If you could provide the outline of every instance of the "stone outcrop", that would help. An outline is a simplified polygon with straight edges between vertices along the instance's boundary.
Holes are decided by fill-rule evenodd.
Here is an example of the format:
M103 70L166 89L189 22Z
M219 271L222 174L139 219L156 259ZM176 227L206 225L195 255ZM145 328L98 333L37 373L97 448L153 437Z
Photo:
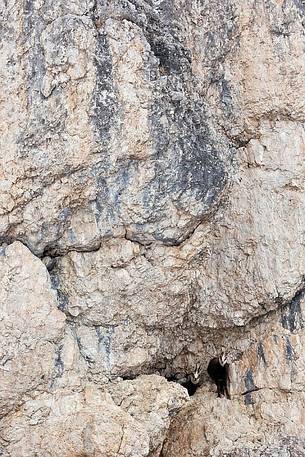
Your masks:
M216 397L215 389L205 385L198 389L191 403L174 418L161 454L162 457L172 457L179 455L184 457L221 456L234 457L253 456L304 456L305 443L304 402L305 379L304 377L305 357L303 349L305 335L303 317L305 310L304 292L302 292L287 306L282 309L281 313L274 312L257 322L249 331L248 338L255 341L239 360L231 364L231 400Z
M183 406L185 406L189 398L185 389L177 383L169 383L162 377L154 375L141 376L135 380L128 380L121 382L110 383L109 391L114 401L120 408L131 416L134 420L143 425L149 437L149 456L159 456L162 448L165 436L170 424L171 418L175 416Z
M184 388L175 383L168 383L165 379L158 376L141 377L134 381L123 381L114 383L110 389L110 394L92 385L87 385L85 389L78 391L57 390L41 394L25 403L18 412L4 419L3 424L4 431L1 435L1 439L7 444L5 451L10 455L24 457L32 455L36 451L39 455L62 456L70 456L95 455L113 457L118 456L141 457L159 455L170 420L170 416L179 410L187 401L187 394Z
M148 455L149 447L149 439L144 427L114 404L109 395L87 388L85 392L67 394L59 391L52 395L44 394L36 399L28 401L17 416L12 416L10 420L5 420L5 432L2 439L9 443L5 451L8 455L21 456L29 456L38 451L38 455L55 456L72 456L95 455L114 457L118 456L143 457Z
M59 343L64 333L65 321L65 315L57 309L56 293L52 290L48 273L41 261L33 256L27 248L18 241L5 248L1 248L0 265L1 286L0 299L1 303L0 320L0 331L1 349L0 382L1 386L0 401L1 417L18 406L35 391L45 391L61 369L58 357L59 351Z
M0 294L0 455L16 457L38 455L85 456L250 456L301 455L305 454L304 407L303 307L305 284L305 174L304 37L305 3L301 0L75 0L71 1L9 0L0 2L2 49L0 57L0 242L0 268L2 283ZM168 381L192 372L198 359L204 365L222 350L229 352L232 369L232 402L217 398L204 370L201 386L191 399L180 385Z

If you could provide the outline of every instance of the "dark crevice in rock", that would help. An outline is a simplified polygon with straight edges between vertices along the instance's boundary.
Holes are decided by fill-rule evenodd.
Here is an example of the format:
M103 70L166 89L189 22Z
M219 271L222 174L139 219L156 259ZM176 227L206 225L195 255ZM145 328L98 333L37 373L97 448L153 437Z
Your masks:
M294 350L292 346L288 336L285 337L286 343L285 350L286 358L288 362L289 363L293 362L294 358L295 360L295 355Z
M136 378L141 375L132 374L128 375L124 375L119 377L124 381L127 380L132 380L136 379Z
M160 371L160 367L156 366L157 367L152 367L148 369L141 369L141 372L137 373L134 373L130 371L126 373L113 376L114 381L118 378L124 381L134 380L141 376L146 375L156 375L161 376L169 382L174 382L178 384L187 389L189 396L193 396L198 388L204 383L202 381L196 385L191 381L189 374L177 373L169 374L167 371L167 374L162 373L162 368ZM109 380L111 383L111 376Z
M247 147L248 144L253 140L258 138L260 134L257 134L257 136L250 135L246 132L242 132L235 136L231 135L229 131L222 127L222 132L223 132L225 136L234 147L236 150Z
M263 389L261 388L255 386L255 387L246 391L241 394L242 396L246 396L254 392L256 392Z
M166 376L166 378L169 382L173 382L177 383L186 389L187 389L189 396L193 396L196 392L198 388L203 384L199 383L195 385L191 380L191 378L189 374L180 374L182 377L179 379L176 374L172 374L174 375L170 375Z
M245 397L245 403L246 405L250 405L254 404L254 402L252 398L251 393L256 391L260 389L255 385L255 384L253 376L253 372L251 368L248 368L246 372L244 380L245 384L247 390L241 395L244 395Z
M0 242L1 256L5 256L5 251L8 246L12 244L16 241L21 241L17 239L13 239L9 237L4 236L0 236Z
M266 367L268 366L265 355L264 347L262 342L260 340L257 347L257 350L258 358L262 361L264 366Z
M85 253L96 252L101 248L102 242L101 240L98 244L92 247L85 246L76 248L73 248L59 249L53 246L47 246L39 257L40 258L50 257L51 259L55 259L58 257L63 257L67 255L71 252Z
M7 247L15 242L19 242L29 249L30 251L35 257L40 258L33 250L22 238L23 237L16 237L4 235L0 236L0 248L4 251Z
M77 332L72 332L74 335L80 354L84 360L89 366L94 364L95 362L94 360L86 350L83 345L81 339L76 333Z
M152 242L149 242L145 243L138 240L134 238L133 237L133 236L129 234L127 230L124 236L125 239L133 243L135 243L142 247L147 247L151 246Z
M302 313L300 304L301 300L305 297L305 286L303 286L295 295L291 301L284 307L282 311L281 322L283 327L293 333L294 331L302 329L304 326L304 319Z
M64 363L62 359L62 356L63 344L59 344L56 348L55 351L54 370L53 376L50 385L51 389L54 385L57 379L62 377L64 372Z

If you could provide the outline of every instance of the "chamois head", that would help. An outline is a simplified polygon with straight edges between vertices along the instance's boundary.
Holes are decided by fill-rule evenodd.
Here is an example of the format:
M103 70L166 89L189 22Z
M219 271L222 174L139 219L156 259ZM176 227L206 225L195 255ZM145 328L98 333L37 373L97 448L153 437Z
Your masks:
M196 385L199 384L200 380L200 376L202 371L202 365L201 367L200 363L196 363L196 365L195 369L191 374L191 382Z
M227 361L227 357L223 352L219 357L219 362L222 367L224 367L226 365Z

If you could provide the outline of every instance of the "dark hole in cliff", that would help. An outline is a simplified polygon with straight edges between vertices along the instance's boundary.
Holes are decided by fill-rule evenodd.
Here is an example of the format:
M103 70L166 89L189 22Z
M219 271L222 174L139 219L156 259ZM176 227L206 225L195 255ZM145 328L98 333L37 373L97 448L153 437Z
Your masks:
M199 386L199 384L195 385L191 380L189 375L182 376L179 374L173 374L175 375L171 375L165 376L167 380L171 382L175 382L187 389L189 396L193 396Z
M122 375L120 376L122 380L133 380L137 378L137 375L135 374L125 374L127 375Z

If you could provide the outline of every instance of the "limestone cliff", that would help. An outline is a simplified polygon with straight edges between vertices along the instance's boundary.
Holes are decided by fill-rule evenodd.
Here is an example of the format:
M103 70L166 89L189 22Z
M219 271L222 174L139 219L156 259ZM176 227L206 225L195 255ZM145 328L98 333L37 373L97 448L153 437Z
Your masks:
M208 457L305 456L305 54L305 4L303 0L39 0L0 0L1 37L0 72L0 145L0 244L0 455L7 457L116 457ZM223 350L229 353L232 375L232 400L218 399L205 371L199 389L192 398L180 384L169 381L178 373L189 374L199 360L205 368L211 358Z

